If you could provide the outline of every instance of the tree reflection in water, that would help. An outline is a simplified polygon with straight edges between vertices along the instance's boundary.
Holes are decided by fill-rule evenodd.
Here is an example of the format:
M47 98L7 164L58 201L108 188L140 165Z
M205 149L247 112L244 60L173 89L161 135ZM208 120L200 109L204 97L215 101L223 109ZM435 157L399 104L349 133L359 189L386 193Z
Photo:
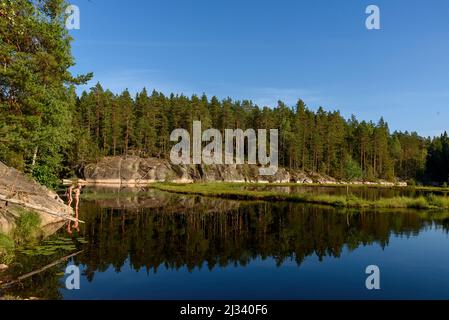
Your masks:
M190 196L170 195L159 191L141 196L137 195L101 200L81 202L79 216L86 224L80 226L79 236L84 237L88 243L79 247L84 251L69 262L83 266L83 275L92 283L96 272L104 272L112 267L118 272L128 263L135 271L144 270L151 274L162 268L177 270L185 266L189 271L206 266L211 269L233 265L247 266L254 259L274 258L278 267L286 261L295 260L299 268L307 257L317 255L321 261L325 256L339 257L345 248L354 250L361 246L377 244L383 247L387 246L392 235L413 236L435 224L447 231L449 226L449 219L445 218L446 214L434 214L408 211L398 212L347 211L340 209L302 204L287 203L243 202ZM12 289L12 294L48 298L60 298L64 277L61 273L65 265L35 276L32 281L24 282L21 287ZM47 264L45 257L21 257L20 263L30 269Z
M206 265L210 269L235 264L245 266L254 259L273 257L279 267L285 260L295 260L299 267L305 258L314 254L322 259L326 256L339 257L345 247L353 251L361 245L369 245L377 243L383 247L387 246L391 235L398 234L409 236L418 234L421 229L431 226L434 221L428 214L413 212L374 212L346 211L339 209L309 205L288 203L246 203L195 197L190 199L194 204L186 205L185 198L177 201L179 208L172 207L132 210L113 208L103 208L93 203L88 203L83 206L83 218L86 222L85 237L89 242L83 254L76 258L77 262L86 265L86 274L91 281L96 271L102 272L113 266L118 273L128 258L136 272L142 268L155 272L162 266L171 269L186 267L190 270ZM440 220L436 222L446 224L448 220Z

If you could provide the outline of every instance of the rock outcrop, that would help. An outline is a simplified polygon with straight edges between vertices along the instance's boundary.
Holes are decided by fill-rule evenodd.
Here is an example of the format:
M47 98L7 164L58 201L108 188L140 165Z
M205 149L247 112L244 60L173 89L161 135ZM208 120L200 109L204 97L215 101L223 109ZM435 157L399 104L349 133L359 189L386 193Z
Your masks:
M127 157L106 157L97 162L86 165L84 169L84 178L87 184L96 185L120 185L125 186L146 185L150 183L159 182L191 183L194 182L247 182L270 183L336 183L337 181L330 177L314 173L307 173L302 171L279 168L276 174L272 176L259 176L259 166L253 165L174 165L167 160L152 158L141 158L133 156Z
M38 213L41 218L41 227L44 234L51 233L63 223L72 218L73 212L72 208L66 206L56 193L46 188L14 169L7 166L0 162L0 232L8 233L14 226L16 220L24 210Z

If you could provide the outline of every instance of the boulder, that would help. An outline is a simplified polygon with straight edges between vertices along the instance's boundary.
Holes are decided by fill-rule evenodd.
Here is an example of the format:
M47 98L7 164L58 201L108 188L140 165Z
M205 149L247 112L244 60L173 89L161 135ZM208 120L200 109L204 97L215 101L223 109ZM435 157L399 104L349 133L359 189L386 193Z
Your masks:
M72 208L68 207L64 203L56 193L42 186L30 178L16 170L7 166L0 162L0 232L9 233L14 226L16 220L24 210L38 213L41 218L41 227L44 233L53 231L57 226L66 221L69 217L72 218L73 212Z

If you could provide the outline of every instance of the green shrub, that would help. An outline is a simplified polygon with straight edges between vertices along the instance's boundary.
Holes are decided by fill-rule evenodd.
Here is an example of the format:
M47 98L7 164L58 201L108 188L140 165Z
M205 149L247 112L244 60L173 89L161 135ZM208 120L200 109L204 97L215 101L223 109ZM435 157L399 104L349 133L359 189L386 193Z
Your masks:
M347 181L351 181L359 179L361 179L363 175L362 169L361 168L357 162L351 158L347 158L343 165L344 169L344 174Z
M16 243L19 244L30 242L36 239L39 235L40 226L41 220L38 214L33 212L23 211L22 212L16 222L16 226L13 232L13 236Z
M14 249L14 242L12 238L5 234L1 233L0 234L0 252L4 252L7 250L11 250L13 247Z
M58 186L60 182L58 178L55 174L52 169L47 166L43 165L36 164L36 165L33 169L32 175L35 180L41 184L46 186L46 187L54 189Z

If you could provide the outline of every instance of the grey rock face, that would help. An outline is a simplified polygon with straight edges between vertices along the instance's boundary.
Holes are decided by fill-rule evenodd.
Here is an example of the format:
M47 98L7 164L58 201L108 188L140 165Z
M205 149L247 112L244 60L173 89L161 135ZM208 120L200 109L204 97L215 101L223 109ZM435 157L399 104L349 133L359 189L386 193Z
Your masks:
M141 158L133 156L125 157L106 157L95 163L89 164L85 167L84 174L87 184L104 185L121 185L125 186L144 185L155 182L170 182L181 183L204 182L248 182L271 183L334 183L335 179L316 174L310 174L297 170L291 170L283 168L279 168L276 174L272 176L259 176L259 169L258 165L173 165L168 160L152 158Z
M41 218L41 226L43 230L54 230L54 225L67 220L63 217L73 215L73 211L71 207L66 206L56 193L42 186L28 177L16 170L7 166L0 162L0 231L7 233L13 228L15 221L23 210L33 211L39 214ZM48 212L53 212L59 214L59 216L49 214Z

